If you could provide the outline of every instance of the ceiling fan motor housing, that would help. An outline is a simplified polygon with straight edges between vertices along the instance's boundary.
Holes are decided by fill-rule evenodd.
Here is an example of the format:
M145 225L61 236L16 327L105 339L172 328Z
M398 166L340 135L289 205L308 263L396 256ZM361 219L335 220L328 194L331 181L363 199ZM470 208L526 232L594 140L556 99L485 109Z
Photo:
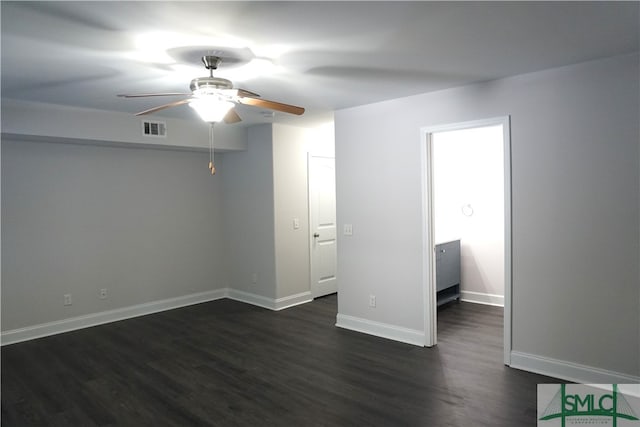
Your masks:
M216 70L222 61L222 58L218 56L210 55L206 55L201 58L201 59L204 64L206 69L211 70Z

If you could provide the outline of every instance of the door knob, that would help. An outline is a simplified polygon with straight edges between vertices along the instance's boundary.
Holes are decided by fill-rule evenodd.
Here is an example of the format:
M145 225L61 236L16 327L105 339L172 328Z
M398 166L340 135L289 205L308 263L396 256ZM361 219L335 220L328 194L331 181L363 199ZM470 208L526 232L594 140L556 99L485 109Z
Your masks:
M319 233L315 233L314 232L313 237L316 238L320 237Z

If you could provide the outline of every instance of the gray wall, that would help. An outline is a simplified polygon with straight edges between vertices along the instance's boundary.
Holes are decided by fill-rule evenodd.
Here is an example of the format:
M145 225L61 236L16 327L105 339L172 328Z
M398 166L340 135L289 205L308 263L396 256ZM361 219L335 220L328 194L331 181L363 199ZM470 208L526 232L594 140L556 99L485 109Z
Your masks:
M287 126L260 125L244 131L248 138L238 145L249 149L216 155L217 174L213 178L206 167L209 154L183 145L152 148L136 141L130 144L100 140L92 141L72 133L74 137L29 135L33 128L22 128L12 123L12 135L3 134L2 149L2 287L2 333L36 327L39 335L58 330L56 321L87 318L89 323L121 309L126 313L137 312L151 305L160 310L165 301L180 300L180 304L226 295L275 309L309 300L308 215L306 188L306 151L327 152L334 145L327 125L312 130ZM63 307L63 294L73 295L73 306ZM292 218L300 218L300 229L293 230ZM109 291L106 300L98 297L102 287ZM114 119L105 113L104 122ZM69 116L70 126L77 118ZM182 141L178 134L173 141Z
M222 188L219 180L211 177L207 168L208 154L184 151L114 147L6 140L2 140L2 329L6 330L222 288L229 282L226 267L228 262L221 210ZM73 306L63 307L63 294L73 295ZM108 298L103 300L98 297L100 288L108 288Z
M309 216L307 158L309 150L308 135L311 131L307 129L281 125L273 125L273 132L274 142L273 146L274 178L275 242L277 282L277 296L281 298L306 292L310 292L309 225ZM299 222L299 228L294 230L293 223L295 217Z
M222 177L224 189L224 208L226 229L229 237L230 282L231 288L272 299L276 298L274 209L273 154L272 143L272 128L270 124L251 127L248 133L248 148L246 152L226 153L220 173ZM257 281L253 284L253 273L257 274Z
M421 192L420 127L510 115L512 139L513 312L513 350L632 375L640 375L640 284L639 111L638 55L631 55L586 63L459 88L338 111L335 116L338 224L353 223L353 237L339 239L339 314L416 330L424 330L421 243ZM368 295L377 294L377 308L368 308Z

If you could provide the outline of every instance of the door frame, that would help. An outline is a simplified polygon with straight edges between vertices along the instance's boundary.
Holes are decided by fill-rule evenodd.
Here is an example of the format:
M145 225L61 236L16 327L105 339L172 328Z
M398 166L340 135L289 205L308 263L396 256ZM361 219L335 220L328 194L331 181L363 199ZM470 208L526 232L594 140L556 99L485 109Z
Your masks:
M491 118L433 126L422 127L420 131L422 191L422 265L423 300L425 308L424 312L425 346L430 347L437 344L437 317L435 267L434 214L433 151L433 133L501 125L503 132L504 176L504 324L503 356L505 365L511 365L512 333L512 219L511 180L511 156L510 115Z

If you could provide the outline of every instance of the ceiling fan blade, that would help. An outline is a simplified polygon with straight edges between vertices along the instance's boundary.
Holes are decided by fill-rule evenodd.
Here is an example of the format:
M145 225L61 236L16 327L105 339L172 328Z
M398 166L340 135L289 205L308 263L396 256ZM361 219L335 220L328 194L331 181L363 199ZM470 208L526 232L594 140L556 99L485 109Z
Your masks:
M120 97L129 98L148 97L167 96L185 96L192 95L192 93L151 93L147 94L119 94L116 96Z
M236 89L237 91L237 95L241 97L247 97L260 98L260 95L254 92L249 91L245 89Z
M228 112L223 119L224 123L229 124L240 122L241 120L240 116L236 112L235 108L231 108Z
M305 109L301 107L291 105L263 99L258 99L250 97L238 97L238 102L242 104L254 106L288 113L297 115L301 115L304 113Z
M189 98L158 106L147 110L145 110L135 114L137 116L149 114L169 108L185 104L190 102L192 100Z

